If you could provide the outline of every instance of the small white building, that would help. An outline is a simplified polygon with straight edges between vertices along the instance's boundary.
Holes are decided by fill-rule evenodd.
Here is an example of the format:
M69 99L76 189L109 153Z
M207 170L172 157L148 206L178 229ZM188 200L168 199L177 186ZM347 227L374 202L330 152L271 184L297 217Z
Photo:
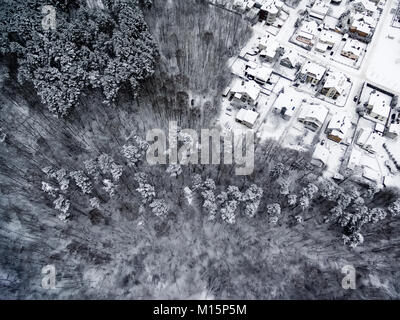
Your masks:
M356 12L360 12L364 13L369 16L372 16L377 9L377 7L372 1L366 0L357 0L353 2L353 7Z
M295 68L296 64L300 62L298 54L290 50L282 56L280 63L282 65L289 68Z
M371 92L367 107L370 111L369 115L373 118L383 122L386 122L390 114L391 110L390 106L387 102L387 100L383 94L384 93L376 92Z
M310 16L321 20L324 20L328 12L330 7L329 6L324 0L316 0L314 4L310 10Z
M326 68L313 62L309 61L303 65L300 73L303 78L305 82L310 83L313 85L317 85L324 75L326 71Z
M298 100L296 100L290 92L288 93L281 93L278 97L274 103L274 109L273 109L275 113L280 113L284 119L288 120L291 119L294 115L299 106Z
M361 151L360 151L354 147L353 148L349 157L349 162L348 160L347 168L353 170L355 169L355 167L360 165L360 160L362 155Z
M241 109L240 109L236 116L236 121L240 123L245 125L250 128L253 128L255 123L259 116L259 113L251 110L248 110L243 108Z
M390 125L386 135L390 138L394 139L398 137L400 134L400 124L394 123Z
M247 69L245 73L246 77L262 85L265 85L268 81L271 75L272 71L272 69L268 67L264 66L253 69Z
M326 30L323 30L320 35L319 37L319 41L322 43L327 44L329 49L330 49L334 46L335 42L335 38L334 34L330 31Z
M339 112L333 116L329 123L327 127L327 134L329 139L334 141L337 142L341 142L347 135L347 134L351 127L351 121L344 112Z
M328 110L325 106L319 105L310 105L306 104L308 105L303 105L300 114L298 118L298 121L304 124L306 128L311 129L309 130L315 131L321 127L325 121L326 118L328 114Z
M333 99L337 99L338 97L344 93L346 85L347 79L347 78L342 72L336 71L334 72L329 72L329 73L323 86L321 90L321 93L328 97Z
M253 82L237 81L230 91L231 97L230 95L230 100L238 104L248 104L254 106L257 102L258 98L260 94L260 88Z
M259 49L261 50L260 55L261 57L265 57L268 61L272 61L275 59L277 51L280 46L278 41L274 38L276 37L270 37L272 36L268 35L259 41Z
M279 0L265 0L262 4L261 8L260 9L259 18L260 20L264 20L267 24L271 25L274 24L283 6L283 2Z
M346 57L355 61L359 61L358 60L361 55L362 51L362 45L358 40L352 39L348 39L345 44L341 52L341 55Z
M312 156L311 163L312 164L318 167L322 167L325 165L327 165L330 157L330 151L324 146L320 144L319 143L316 147L314 152Z
M375 153L379 144L382 144L382 137L378 134L372 131L371 129L367 128L361 128L358 133L358 135L356 143L358 145L365 150L371 153Z
M313 45L316 38L319 32L318 29L319 26L317 22L313 20L309 20L311 21L304 21L300 28L300 30L296 38L296 40L306 44L307 45Z

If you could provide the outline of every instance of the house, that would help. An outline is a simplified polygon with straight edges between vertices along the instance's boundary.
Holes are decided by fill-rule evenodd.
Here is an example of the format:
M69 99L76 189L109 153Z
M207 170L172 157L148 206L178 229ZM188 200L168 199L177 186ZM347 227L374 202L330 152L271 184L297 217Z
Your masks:
M400 124L396 123L392 123L394 124L391 124L386 134L388 137L393 139L397 138L400 134Z
M366 0L356 0L355 2L354 0L353 7L356 12L359 12L367 14L365 15L371 16L373 15L376 10L377 12L377 7L372 1Z
M378 145L382 143L381 137L379 134L375 133L370 129L365 128L361 128L359 131L358 136L356 143L358 145L365 150L371 153L375 153L377 149Z
M327 44L328 48L329 49L330 49L334 46L335 42L335 38L333 33L329 31L325 30L323 31L322 31L320 35L319 40L322 43Z
M257 100L260 94L260 89L255 83L242 81L238 81L232 88L230 91L231 93L230 100L235 103L240 104L248 104L252 106L256 106Z
M240 123L245 125L250 128L253 128L256 121L259 116L259 113L251 110L248 110L243 108L241 109L240 109L236 116L236 121Z
M299 59L298 54L290 50L290 51L284 54L281 59L280 64L281 65L282 65L289 68L295 68L296 64L299 63Z
M283 2L279 0L268 0L263 3L263 4L260 9L259 18L259 20L264 21L268 24L270 25L274 24L283 6Z
M273 109L275 113L280 113L283 119L288 120L292 118L298 108L298 101L294 98L292 94L288 93L281 93L275 101L274 104L274 109Z
M345 44L341 52L341 55L346 57L355 61L358 61L362 51L361 44L358 40L352 39L348 39Z
M319 42L315 47L315 50L322 53L326 52L328 49L328 44Z
M360 151L354 147L353 147L350 154L349 159L347 166L348 169L352 170L356 169L354 168L360 164L360 160L362 155L361 151Z
M312 164L320 168L327 164L329 160L330 154L329 150L324 146L320 144L319 143L316 147L314 152L312 156L311 163Z
M329 139L339 143L345 138L348 132L351 127L351 122L349 118L347 117L345 113L336 113L332 118L329 123L327 127L327 134Z
M371 35L372 35L372 28L368 24L361 20L354 20L351 25L350 24L349 30L351 33L355 33L359 36L365 38Z
M322 20L324 20L325 16L326 16L329 10L329 6L325 1L321 0L317 0L311 8L309 13L311 17L316 18Z
M302 77L304 82L310 83L314 85L318 84L324 75L326 71L326 68L315 63L310 61L309 61L303 65L300 72L300 76Z
M321 90L321 93L326 96L333 99L337 99L338 97L344 93L345 87L347 81L347 77L341 72L330 72L327 77L325 82Z
M304 105L298 118L298 121L304 124L306 128L311 129L309 130L315 131L322 126L323 122L324 123L328 113L328 109L325 107L321 105Z
M385 129L385 125L384 125L381 123L376 123L375 125L374 132L382 136L383 136Z
M318 30L319 25L316 21L312 20L308 21L305 21L300 28L300 30L296 38L296 40L305 44L309 46L313 46L314 40L317 36L319 31Z
M265 66L264 66L253 69L247 69L245 72L245 76L250 79L255 81L256 82L261 85L265 85L268 81L271 75L272 71L272 69Z
M261 50L260 55L261 57L265 57L268 61L272 61L275 59L277 52L278 48L280 47L279 42L274 38L276 37L270 37L272 36L268 35L262 39L259 44L259 49Z
M367 107L370 111L369 115L373 118L383 122L386 122L389 117L391 110L390 106L387 102L387 100L383 94L375 91L370 94L370 96Z

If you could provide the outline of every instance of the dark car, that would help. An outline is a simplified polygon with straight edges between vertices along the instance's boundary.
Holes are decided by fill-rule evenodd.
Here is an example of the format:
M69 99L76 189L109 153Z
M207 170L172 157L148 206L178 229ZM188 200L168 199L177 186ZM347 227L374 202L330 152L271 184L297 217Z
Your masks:
M356 102L357 102L358 98L358 96L354 96L353 101Z

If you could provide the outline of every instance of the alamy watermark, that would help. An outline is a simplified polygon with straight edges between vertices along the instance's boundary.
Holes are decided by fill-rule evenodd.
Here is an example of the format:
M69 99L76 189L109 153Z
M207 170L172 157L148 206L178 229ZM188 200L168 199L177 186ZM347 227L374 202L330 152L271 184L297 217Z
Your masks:
M42 279L42 288L45 289L55 289L56 287L56 270L54 265L47 265L43 267L41 272L45 275Z
M57 23L56 20L56 8L50 5L44 5L42 8L42 14L45 15L42 20L42 28L47 31L51 29L51 30L55 30L56 28Z
M222 135L220 130L216 129L201 129L200 138L197 131L190 129L179 129L176 121L169 122L169 133L166 135L163 129L153 129L147 132L146 139L150 144L146 155L147 161L150 165L165 164L179 164L183 165L194 164L200 164L205 165L212 164L216 165L222 163L228 165L236 164L235 175L249 175L253 173L254 167L254 133L250 129L244 133L229 133ZM168 148L167 145L167 135L168 137Z
M342 280L342 288L347 290L348 289L356 289L356 270L354 266L350 265L344 265L341 271L342 271L343 274L345 274L345 276Z

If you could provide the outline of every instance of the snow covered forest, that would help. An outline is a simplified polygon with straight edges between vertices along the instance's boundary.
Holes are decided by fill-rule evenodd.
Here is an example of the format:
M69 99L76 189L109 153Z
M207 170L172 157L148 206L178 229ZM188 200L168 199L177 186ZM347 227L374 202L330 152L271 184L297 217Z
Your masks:
M310 165L310 154L282 148L276 141L256 144L254 173L248 176L235 176L234 165L149 165L146 160L146 132L154 128L167 129L169 121L176 120L181 128L213 128L218 113L221 94L230 79L227 60L239 51L251 34L249 23L236 14L199 0L1 0L0 8L0 299L39 299L265 299L400 298L400 271L397 266L400 250L400 192L395 189L379 190L349 178L337 183L321 179L320 169ZM357 270L358 290L342 290L343 265L354 265ZM41 288L43 266L54 264L57 272L57 287L53 291ZM42 28L42 7L49 4L57 9L57 30Z

